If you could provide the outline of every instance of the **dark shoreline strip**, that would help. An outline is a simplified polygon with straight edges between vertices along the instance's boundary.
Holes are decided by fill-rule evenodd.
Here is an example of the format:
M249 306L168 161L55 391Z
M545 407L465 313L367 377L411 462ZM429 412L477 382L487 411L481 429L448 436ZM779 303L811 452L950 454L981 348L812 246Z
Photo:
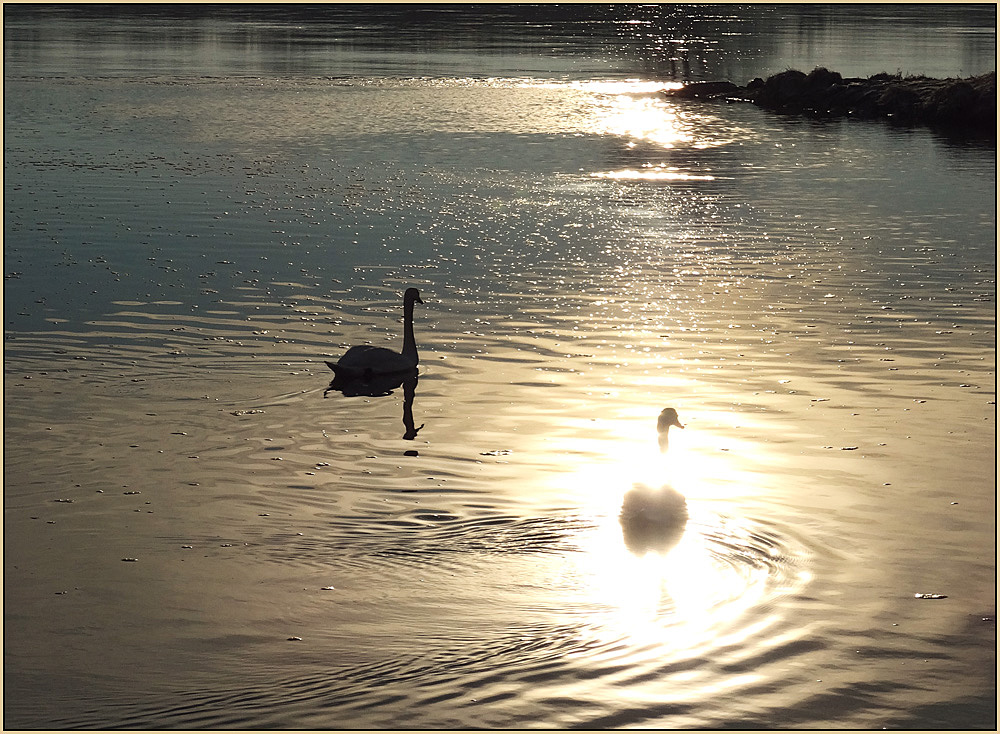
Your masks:
M735 101L744 101L772 111L823 118L851 117L861 119L882 119L905 125L919 124L988 133L996 137L996 72L965 79L935 79L921 76L911 77L882 73L866 78L847 78L824 68L817 68L808 74L795 70L785 71L763 80L759 78L742 87L727 81L690 83L678 90L668 90L663 93L670 98Z

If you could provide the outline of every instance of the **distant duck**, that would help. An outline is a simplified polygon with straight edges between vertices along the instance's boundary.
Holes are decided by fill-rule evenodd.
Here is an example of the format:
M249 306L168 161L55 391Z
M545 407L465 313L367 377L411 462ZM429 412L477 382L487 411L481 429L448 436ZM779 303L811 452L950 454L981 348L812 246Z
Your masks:
M668 484L657 488L637 483L625 494L619 518L627 547L635 553L643 553L650 550L667 551L679 542L688 518L686 498ZM666 452L668 445L668 434L671 426L684 427L680 422L676 410L672 408L666 408L660 413L657 424L658 441L661 452Z
M402 374L415 371L419 361L413 329L413 309L415 303L423 303L416 288L408 288L404 295L404 336L401 353L387 348L368 345L357 345L350 348L336 364L326 360L327 365L336 375L335 382L347 383L379 381L385 376Z

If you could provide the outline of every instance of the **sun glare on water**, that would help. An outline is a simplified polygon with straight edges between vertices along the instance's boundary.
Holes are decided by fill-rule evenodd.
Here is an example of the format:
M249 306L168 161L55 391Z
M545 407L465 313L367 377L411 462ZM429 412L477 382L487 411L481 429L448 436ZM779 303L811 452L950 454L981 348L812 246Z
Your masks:
M648 164L640 169L626 169L603 172L595 172L590 175L595 178L601 178L623 180L662 180L666 181L673 180L691 180L710 181L715 179L713 175L693 174L684 172L675 167L667 167L661 164L656 166Z
M612 135L655 144L664 148L673 148L679 145L691 146L697 142L692 127L681 115L677 107L668 104L659 96L640 96L633 94L617 94L598 97L596 101L593 120L594 133Z
M726 529L717 525L718 519L702 515L693 507L691 516L676 545L665 550L637 554L626 546L617 513L604 516L593 531L580 539L583 553L577 556L577 570L581 591L589 605L600 609L593 620L599 636L612 640L628 639L632 644L681 651L716 643L722 630L728 636L743 634L737 620L768 594L768 571L765 567L734 569L711 544L708 534L724 534Z
M580 468L562 482L572 487L582 512L594 522L575 539L581 552L572 556L574 585L588 608L595 609L590 625L600 637L610 640L628 639L631 644L661 647L679 654L735 636L754 634L771 622L757 618L749 625L736 621L771 592L769 565L746 563L739 548L749 546L748 531L737 519L718 516L710 508L721 490L698 479L701 475L731 477L728 483L746 488L748 478L726 463L732 459L725 453L714 459L704 451L689 450L684 430L671 430L669 453L660 454L648 420L626 417L610 425L613 436L604 437L616 452L605 462ZM675 535L668 534L663 547L645 550L631 542L619 519L624 495L637 483L655 490L667 483L686 496L689 518Z

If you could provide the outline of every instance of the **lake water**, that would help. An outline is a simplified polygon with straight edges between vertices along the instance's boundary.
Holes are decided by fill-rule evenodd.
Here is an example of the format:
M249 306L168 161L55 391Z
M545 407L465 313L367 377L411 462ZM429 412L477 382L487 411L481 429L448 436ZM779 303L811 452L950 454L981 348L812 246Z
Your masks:
M996 728L995 143L873 123L782 118L747 105L669 102L657 94L669 82L727 77L740 83L788 68L967 76L995 68L995 6L797 6L373 8L152 10L147 13L5 6L4 262L5 728ZM420 288L414 328L421 357L419 381L380 398L326 393L332 361L354 343L400 348L403 290ZM624 495L636 483L669 483L688 498L684 531L640 533L618 521ZM666 455L657 450L656 417L668 405L681 414Z

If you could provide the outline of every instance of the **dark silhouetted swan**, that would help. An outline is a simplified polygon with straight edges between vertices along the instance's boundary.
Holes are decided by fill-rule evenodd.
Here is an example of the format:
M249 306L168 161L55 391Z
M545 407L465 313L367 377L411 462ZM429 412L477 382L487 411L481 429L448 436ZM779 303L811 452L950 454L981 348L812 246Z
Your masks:
M657 488L637 483L625 494L619 518L626 546L635 553L642 553L652 550L665 552L679 542L688 518L687 504L683 495L667 484ZM660 452L666 452L668 445L668 434L671 426L684 427L680 422L676 410L672 408L666 408L660 413L657 423L658 440Z
M413 330L413 308L415 303L423 303L416 288L408 288L404 295L404 338L401 352L396 352L386 348L367 345L352 346L340 359L337 363L326 361L327 366L337 375L335 381L344 383L380 381L383 376L398 375L416 370L419 361Z

